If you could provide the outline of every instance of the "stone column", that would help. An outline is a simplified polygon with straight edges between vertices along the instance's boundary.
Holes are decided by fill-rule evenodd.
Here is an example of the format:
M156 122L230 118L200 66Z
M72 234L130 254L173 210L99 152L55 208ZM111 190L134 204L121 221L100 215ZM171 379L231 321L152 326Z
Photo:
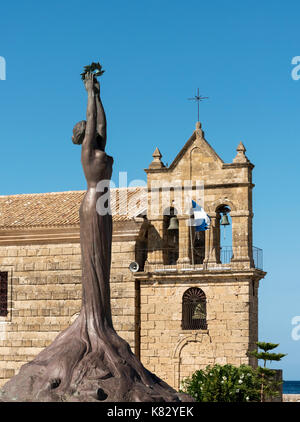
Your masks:
M252 225L252 215L249 211L245 211L241 212L236 211L230 213L232 220L232 237L233 257L231 261L234 264L244 267L250 267L254 266L253 262L252 239L251 229Z
M186 263L190 263L189 253L190 243L190 228L188 224L188 218L184 216L180 217L178 217L179 227L179 257L177 263L180 264Z

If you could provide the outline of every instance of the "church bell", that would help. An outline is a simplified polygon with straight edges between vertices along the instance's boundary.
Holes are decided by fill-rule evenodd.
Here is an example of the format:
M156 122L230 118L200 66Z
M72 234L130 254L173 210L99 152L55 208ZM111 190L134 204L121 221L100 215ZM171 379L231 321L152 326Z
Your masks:
M223 214L220 222L220 225L225 226L230 225L230 224L227 214Z
M178 230L179 228L178 220L176 216L170 218L170 222L169 226L167 230Z

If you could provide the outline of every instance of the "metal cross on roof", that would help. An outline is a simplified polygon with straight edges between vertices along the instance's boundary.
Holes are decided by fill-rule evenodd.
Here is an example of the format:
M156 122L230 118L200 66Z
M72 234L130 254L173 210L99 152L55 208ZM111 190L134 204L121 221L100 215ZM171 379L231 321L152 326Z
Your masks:
M205 100L203 99L207 99L210 97L204 97L199 94L199 87L197 90L197 94L192 98L188 98L188 100L190 100L197 101L198 109L198 120L196 121L199 121L199 105L200 101Z

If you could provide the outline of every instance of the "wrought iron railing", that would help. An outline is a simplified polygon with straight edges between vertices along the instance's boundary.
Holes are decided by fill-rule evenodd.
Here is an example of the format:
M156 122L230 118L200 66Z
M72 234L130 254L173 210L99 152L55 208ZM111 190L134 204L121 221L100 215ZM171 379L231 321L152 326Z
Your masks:
M201 318L195 317L193 315L195 311L195 306L191 304L185 306L184 310L187 315L184 315L185 318L182 321L181 328L184 330L192 330L199 329L206 330L207 328L207 322L205 318Z
M148 261L152 269L159 271L162 270L175 271L179 265L182 270L195 269L203 269L203 264L205 261L205 252L204 248L196 248L193 252L193 257L190 249L186 251L180 251L176 248L165 248L159 249L140 249L136 250L136 260L138 263L141 271L143 271L146 260ZM217 259L217 265L223 266L228 269L233 258L233 248L230 246L222 246L218 252L216 259ZM263 269L263 253L262 249L253 246L253 266L258 269Z
M254 264L255 268L262 270L263 270L263 250L259 248L255 247L253 247L253 256Z
M263 269L263 250L259 248L253 246L252 249L252 253L253 257L254 267L258 269ZM223 246L220 251L220 259L223 265L224 264L230 263L233 257L233 248L230 246Z

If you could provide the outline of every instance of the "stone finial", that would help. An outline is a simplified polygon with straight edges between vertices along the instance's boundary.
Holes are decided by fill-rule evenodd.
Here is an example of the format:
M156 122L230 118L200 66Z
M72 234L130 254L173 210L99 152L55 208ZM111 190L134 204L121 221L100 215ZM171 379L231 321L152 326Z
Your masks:
M161 160L162 156L162 155L158 148L157 147L152 155L153 156L153 160L149 166L149 168L161 168L165 167Z
M240 142L236 150L237 150L237 154L233 161L233 163L248 163L250 162L246 155L245 156L246 149L242 142Z
M204 131L203 133L201 122L197 121L199 122L196 122L196 128L195 133L196 131L196 137L199 138L203 138L204 136Z

